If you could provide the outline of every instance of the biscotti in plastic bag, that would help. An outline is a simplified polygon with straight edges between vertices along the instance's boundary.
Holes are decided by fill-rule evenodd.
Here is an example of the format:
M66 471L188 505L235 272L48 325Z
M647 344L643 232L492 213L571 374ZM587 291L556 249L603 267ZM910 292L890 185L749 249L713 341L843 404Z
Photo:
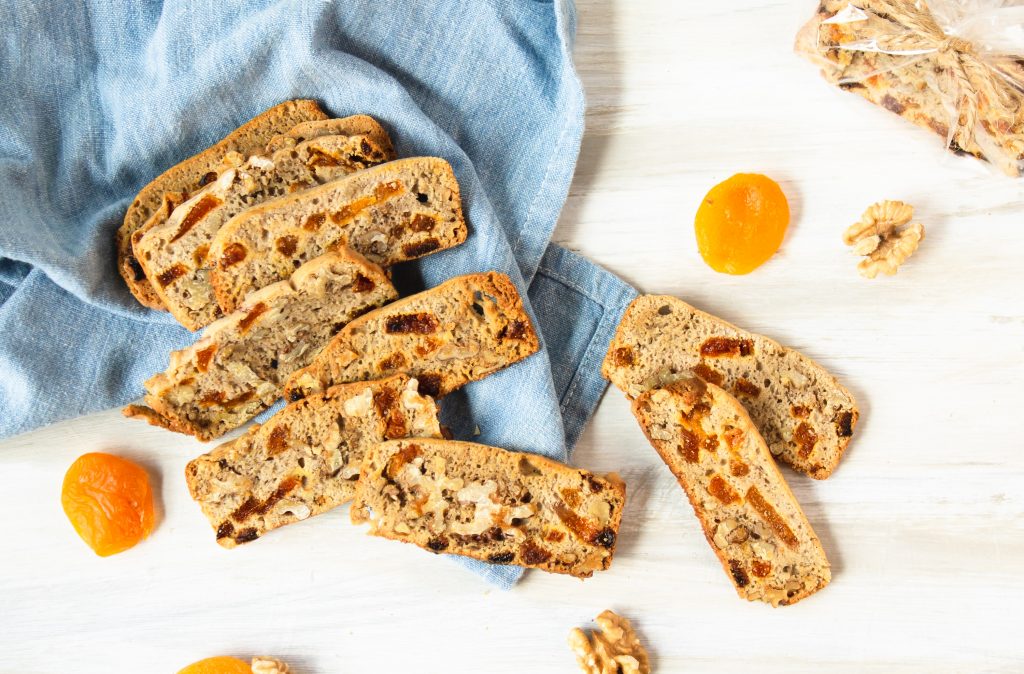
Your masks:
M814 17L798 34L796 51L822 66L822 75L831 82L944 137L949 151L981 158L1008 175L1016 177L1024 173L1024 5L996 0L876 0L822 0Z

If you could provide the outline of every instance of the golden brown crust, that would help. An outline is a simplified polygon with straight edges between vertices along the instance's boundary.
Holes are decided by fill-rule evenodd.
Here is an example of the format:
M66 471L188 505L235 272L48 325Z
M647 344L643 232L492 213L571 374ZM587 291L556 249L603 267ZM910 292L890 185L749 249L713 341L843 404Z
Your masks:
M132 248L132 254L135 254L134 247L139 241L145 233L170 217L176 207L188 200L189 195L185 192L165 192L162 199L162 203L151 214L148 219L131 234L130 241ZM149 289L152 285L147 281L144 285ZM162 308L162 300L161 307L153 307L156 308Z
M304 141L328 135L365 136L380 149L389 161L395 158L392 140L381 124L368 115L361 114L342 118L318 118L301 122L286 131L275 136L268 142L265 148L256 148L261 152L271 153L276 150L290 148ZM188 199L190 194L184 192L166 192L163 198L164 203L162 207L153 211L149 218L131 235L131 244L136 244L146 232L168 219L175 207Z
M163 202L165 192L178 193L195 191L206 174L215 170L226 152L236 151L246 155L261 149L275 136L286 132L300 122L327 118L315 100L292 100L279 104L258 115L229 134L216 144L170 168L150 182L140 191L127 210L123 223L116 234L118 269L133 295L145 306L156 309L164 308L134 257L131 246L133 233L146 223Z

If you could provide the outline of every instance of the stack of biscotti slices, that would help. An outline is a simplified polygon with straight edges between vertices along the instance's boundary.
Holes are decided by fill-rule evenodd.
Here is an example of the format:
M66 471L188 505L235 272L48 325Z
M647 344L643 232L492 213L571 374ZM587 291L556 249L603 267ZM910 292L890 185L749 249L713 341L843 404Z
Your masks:
M385 163L295 194L274 199L244 211L227 222L211 241L208 256L211 266L210 279L218 304L225 312L234 310L251 291L288 276L296 266L343 242L383 267L414 259L463 243L467 235L458 185L450 164L440 158L416 157Z
M523 566L585 578L611 565L625 502L625 486L615 474L600 476L539 456L472 443L442 439L434 400L417 392L417 381L401 374L385 379L340 385L287 406L264 424L190 462L185 470L188 488L214 530L218 544L230 548L255 540L269 531L325 512L354 499L350 513L353 523L372 522L370 534L415 544L431 552L458 554L494 564Z
M168 310L184 326L194 331L237 309L253 291L290 276L302 264L339 246L347 246L384 266L418 258L462 243L467 235L458 185L451 167L442 158L416 157L396 161L390 137L380 124L365 114L331 120L311 101L291 101L262 113L214 146L172 168L145 187L128 210L117 237L120 270L133 294L146 306Z
M687 494L708 539L741 597L778 606L794 603L825 586L831 579L828 561L815 534L775 464L773 455L813 478L825 479L834 471L852 435L859 413L852 395L829 373L810 359L763 336L748 333L670 296L641 296L627 308L603 364L602 373L628 396L643 430Z
M374 518L373 534L414 543L430 551L465 555L496 564L516 564L585 578L611 564L624 502L624 486L615 476L601 477L540 457L486 446L442 439L433 396L443 395L527 357L539 349L539 339L509 277L493 272L457 277L437 287L374 310L342 328L297 380L288 405L261 426L191 462L185 472L190 491L209 521L220 544L228 548L257 539L269 530L319 514L355 498L354 521Z
M436 287L365 313L397 296L381 269L354 252L341 250L318 257L297 269L289 281L279 282L251 294L239 309L210 325L197 343L172 355L170 368L146 381L146 406L130 405L124 413L207 441L243 424L283 395L292 402L336 384L372 380L404 372L418 379L420 392L439 397L536 353L540 343L514 285L506 275L494 272L456 277Z
M299 267L288 280L277 282L249 295L242 307L207 327L198 341L189 347L171 354L169 369L145 381L145 406L131 405L124 412L129 416L137 416L161 426L206 440L215 438L251 419L281 397L283 383L290 374L308 365L339 329L355 317L398 297L383 270L353 251L343 248L324 254Z
M242 211L275 197L305 189L394 158L389 146L375 140L374 136L384 134L383 128L378 135L320 135L274 152L245 158L239 152L226 155L219 176L189 199L176 207L165 220L161 211L133 235L133 250L147 277L153 280L152 287L165 306L180 323L191 330L196 330L214 321L220 314L209 278L210 269L207 256L212 240L223 224ZM346 120L327 120L313 124L320 125Z
M536 353L541 344L512 280L497 272L465 275L400 301L383 268L456 246L468 236L458 184L449 163L434 157L395 158L390 139L377 122L365 115L331 120L311 101L292 101L265 112L212 147L163 174L138 194L118 234L119 266L133 294L146 306L168 309L187 329L204 331L195 345L171 354L169 369L145 381L144 403L125 407L124 414L204 440L220 437L268 408L286 392L290 403L271 418L187 465L187 485L226 548L249 542L278 527L309 518L351 500L370 474L358 511L361 517L378 511L385 517L373 531L412 542L435 552L447 551L501 564L519 564L585 577L611 564L624 498L623 484L531 455L443 439L434 400ZM423 443L397 446L408 465L394 481L366 472L402 439ZM431 489L427 479L455 490Z
M261 152L276 137L307 122L327 119L328 115L313 100L295 100L282 103L265 111L243 125L209 148L169 169L153 180L140 191L127 210L123 223L116 235L118 269L132 293L143 305L157 309L164 308L132 250L132 237L152 217L163 209L166 219L168 202L172 207L186 199L189 193L197 191L216 179L217 171L227 153L236 152L244 156Z
M146 304L152 295L189 330L210 326L196 345L173 355L169 369L146 382L145 406L131 405L125 413L208 441L249 420L279 397L285 376L309 363L332 335L351 319L397 297L377 262L389 265L461 244L467 234L457 182L450 166L443 159L424 157L395 161L390 137L376 121L364 115L329 120L311 101L285 102L259 116L210 149L182 163L147 186L131 207L117 239L129 267L146 272L142 277L126 276L132 291Z

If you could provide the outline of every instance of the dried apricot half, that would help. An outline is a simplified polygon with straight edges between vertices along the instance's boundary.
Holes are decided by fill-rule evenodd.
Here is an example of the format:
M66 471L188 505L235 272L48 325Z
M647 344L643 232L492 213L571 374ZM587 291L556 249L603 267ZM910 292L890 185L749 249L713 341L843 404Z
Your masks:
M178 674L252 674L252 669L250 664L237 658L226 656L218 656L204 659L187 666L178 672Z
M705 262L716 271L731 274L747 274L766 262L779 248L789 223L790 213L787 199L777 183L764 175L756 174L737 174L710 189L696 213L695 226L698 249Z
M78 535L100 556L109 556L131 548L150 534L154 526L154 500L148 476L144 469L127 459L104 453L87 453L78 458L67 471L62 487L61 500L64 511Z

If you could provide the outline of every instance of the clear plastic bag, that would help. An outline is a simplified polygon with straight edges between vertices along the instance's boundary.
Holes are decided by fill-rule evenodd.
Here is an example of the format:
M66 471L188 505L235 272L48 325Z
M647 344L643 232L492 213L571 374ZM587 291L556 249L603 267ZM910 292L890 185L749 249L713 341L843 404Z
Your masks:
M829 81L944 137L950 151L977 156L1011 176L1024 174L1024 4L1010 0L934 0L927 4L922 0L822 0L815 17L803 27L797 39L797 51L822 66L822 75Z

